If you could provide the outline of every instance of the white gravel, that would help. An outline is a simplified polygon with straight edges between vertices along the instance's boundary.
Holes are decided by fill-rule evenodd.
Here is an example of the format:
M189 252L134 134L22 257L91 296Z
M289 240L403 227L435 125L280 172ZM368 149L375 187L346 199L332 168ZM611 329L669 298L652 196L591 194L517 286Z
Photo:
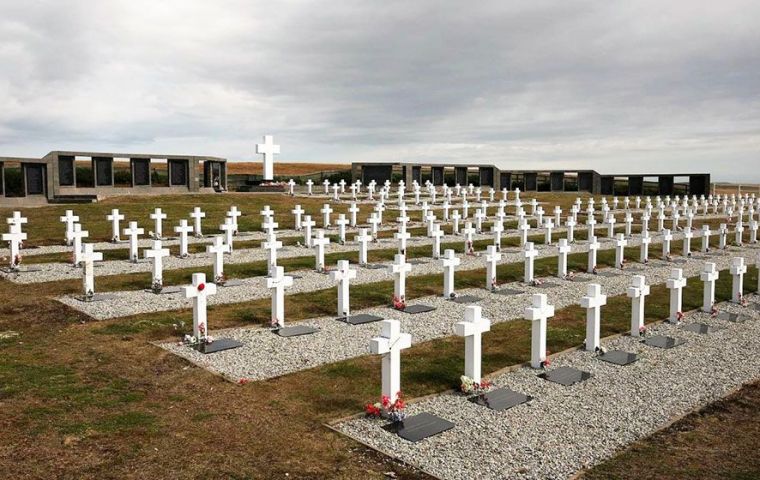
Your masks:
M738 312L751 317L746 323L734 323L710 318L708 314L696 313L688 315L686 322L703 322L716 327L714 332L704 335L684 331L681 326L662 324L651 328L651 334L662 334L687 339L686 344L667 350L646 346L629 336L603 342L604 347L639 353L640 361L624 367L604 363L589 352L575 351L555 357L550 369L571 366L594 374L589 380L569 387L554 384L537 377L538 371L525 367L493 378L496 387L506 387L534 397L530 402L502 412L495 412L471 403L462 394L448 393L410 404L407 408L409 415L424 412L432 413L454 423L454 429L416 443L410 443L382 429L384 421L360 418L341 423L337 428L347 435L443 479L496 479L511 478L528 479L567 478L580 470L602 462L630 443L649 435L675 419L724 396L744 383L760 379L760 317L754 309L722 304L721 309ZM758 297L752 294L750 300L757 303Z

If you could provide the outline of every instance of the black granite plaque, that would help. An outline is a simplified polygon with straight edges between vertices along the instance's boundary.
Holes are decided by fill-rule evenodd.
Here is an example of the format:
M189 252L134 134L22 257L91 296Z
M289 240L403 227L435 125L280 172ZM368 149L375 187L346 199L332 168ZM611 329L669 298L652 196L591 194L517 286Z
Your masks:
M597 274L598 276L610 278L619 276L622 274L617 272L619 271L607 270L602 270L604 271L599 271Z
M192 347L201 353L205 354L209 354L232 349L238 348L243 346L242 343L235 340L223 338L221 339L217 339L210 343L199 344Z
M570 386L576 383L584 381L592 377L592 373L586 372L570 367L559 367L559 368L543 373L537 376L546 380L566 386Z
M709 325L702 323L693 323L683 327L684 330L696 333L703 334L707 334L712 332L713 330Z
M353 325L357 325L376 322L383 320L383 317L367 314L361 314L357 315L350 315L347 317L342 317L337 319L337 320Z
M75 299L81 302L87 303L94 302L106 301L110 300L115 299L115 295L103 294L96 293L90 297L82 295L74 296Z
M431 306L420 304L411 305L407 306L403 309L399 311L409 314L416 314L429 312L435 310L436 308Z
M188 164L186 160L169 160L170 180L170 185L177 186L188 185Z
M276 334L282 337L290 337L306 335L313 334L319 331L317 328L304 325L297 325L295 326L285 327L274 330Z
M623 270L626 272L640 272L644 270L644 268L643 267L635 266L630 266L632 267L627 267Z
M145 186L150 185L150 159L132 159L133 175L133 182L135 186Z
M362 266L362 267L368 269L380 269L389 268L385 265L381 264L367 264Z
M23 164L26 180L26 194L31 195L41 195L45 193L45 172L42 165L31 164Z
M507 288L500 288L496 290L491 292L491 293L499 295L508 296L517 295L525 293L524 291L515 289Z
M107 186L113 184L113 176L112 172L113 166L113 159L106 157L95 157L93 160L95 164L96 178L96 182L97 186Z
M614 364L623 366L628 365L635 362L639 359L635 353L631 353L622 351L614 350L616 351L610 351L606 353L599 356L598 358L603 361Z
M410 260L407 262L413 265L418 265L425 264L429 263L429 262L425 260L413 259L414 260Z
M407 418L401 422L393 423L382 428L388 431L396 433L402 438L414 443L449 430L456 426L451 422L429 413L424 412Z
M592 280L592 277L589 276L577 275L571 278L567 278L566 280L574 282L579 282L579 283L583 282L587 282Z
M659 335L657 336L649 337L644 340L643 343L649 346L666 349L672 348L687 343L683 339Z
M688 262L688 259L684 258L677 258L673 260L672 263L680 264L684 264Z
M559 286L557 283L549 282L545 281L540 284L536 285L532 285L533 287L541 289L550 289L555 288Z
M218 284L219 287L226 287L224 288L230 287L234 287L243 285L243 284L242 280L236 279L226 280L223 284Z
M473 303L477 302L481 300L481 298L473 295L464 295L460 296L456 296L448 300L461 304L469 303Z
M720 312L717 317L717 318L721 320L728 321L736 323L743 323L747 320L746 317L737 313L727 312Z
M155 292L151 289L145 289L145 292L151 293L155 293L164 295L169 294L175 294L180 293L182 292L182 288L177 286L169 286L162 288L160 292Z
M520 404L530 401L533 397L505 388L500 388L486 393L469 398L470 401L481 406L484 406L490 409L498 411L506 410Z

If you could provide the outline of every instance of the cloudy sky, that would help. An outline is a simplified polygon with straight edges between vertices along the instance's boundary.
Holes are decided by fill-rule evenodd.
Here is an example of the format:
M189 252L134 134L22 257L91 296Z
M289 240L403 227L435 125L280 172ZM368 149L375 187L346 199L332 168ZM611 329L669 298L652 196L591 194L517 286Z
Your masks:
M237 160L254 160L254 145L267 133L283 146L280 160L329 162L410 160L495 163L516 168L593 168L605 173L709 171L719 180L760 181L760 2L756 0L586 1L419 1L327 2L226 0L222 1L0 0L0 155L40 156L54 149L210 154Z

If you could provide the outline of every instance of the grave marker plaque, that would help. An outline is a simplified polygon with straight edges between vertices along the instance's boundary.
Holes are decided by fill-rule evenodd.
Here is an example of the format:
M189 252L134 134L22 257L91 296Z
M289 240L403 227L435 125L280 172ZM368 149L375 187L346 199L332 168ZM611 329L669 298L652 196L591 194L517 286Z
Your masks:
M635 362L639 360L638 356L634 353L632 353L621 351L610 351L598 357L600 360L617 365L623 366L628 365Z
M401 422L393 423L382 428L388 431L397 433L401 438L414 443L449 430L455 426L453 423L429 413L424 412L407 418Z
M659 335L645 339L643 343L649 346L666 349L672 348L686 343L686 341L682 339Z
M43 165L31 164L24 165L26 181L26 195L41 195L45 193L44 183L45 181L44 174L45 168Z
M132 164L133 176L133 186L148 186L151 184L150 173L150 159L131 159Z
M74 186L74 156L59 156L58 161L59 183L60 186Z
M472 397L468 400L478 405L483 406L496 411L502 411L527 402L533 399L533 397L505 388L500 388L490 392Z
M591 373L582 371L571 367L561 367L538 375L539 377L552 382L560 384L564 386L569 386L589 379L592 375Z
M109 186L113 185L113 159L106 157L93 157L93 162L96 176L96 186Z
M169 160L170 180L170 186L188 186L188 160Z

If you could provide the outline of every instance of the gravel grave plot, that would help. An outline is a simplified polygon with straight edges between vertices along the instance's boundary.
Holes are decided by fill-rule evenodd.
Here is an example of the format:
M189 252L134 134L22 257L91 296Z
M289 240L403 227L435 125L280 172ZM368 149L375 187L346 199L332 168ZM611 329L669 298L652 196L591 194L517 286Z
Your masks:
M107 302L82 302L71 296L61 296L58 300L98 320L162 311L168 311L191 307L190 300L184 300L182 293L157 295L145 290L108 292L111 297ZM609 278L602 275L594 276L592 280L602 284L602 279L627 282L627 274L643 274L647 276L647 281L653 284L665 282L672 266L676 266L684 269L684 275L689 276L698 275L704 262L692 260L687 263L677 265L664 262L654 263L646 266L637 264L635 270L613 270L620 274ZM218 293L207 300L210 305L237 303L269 297L271 293L266 287L266 276L242 279L240 285L227 287L218 289ZM331 288L335 286L329 275L310 270L299 270L294 281L294 285L286 290L287 295ZM357 277L350 283L360 284L392 280L388 268L392 262L385 262L374 265L385 265L386 268L365 268L357 267ZM414 276L443 273L439 261L428 258L426 262L415 264L407 278L408 283L413 281ZM713 258L719 269L728 267L733 256L744 256L748 263L754 260L751 254L755 251L735 248L728 254ZM463 271L484 268L484 261L482 256L461 255L462 264L456 270ZM522 253L504 253L500 264L523 263ZM538 249L540 258L556 256L555 247L542 245ZM567 283L585 292L585 283L565 281L551 277L551 283L561 283L565 289ZM572 248L573 253L583 251L585 247L575 244ZM555 289L539 289L544 292L550 292ZM527 286L529 290L540 290L535 287ZM630 243L634 244L639 240L634 238ZM602 272L613 271L605 268Z
M683 327L665 323L650 328L650 335L667 335L685 339L687 343L671 349L652 348L629 336L603 341L604 348L638 353L640 360L624 367L600 361L594 354L578 350L555 357L549 370L569 366L591 373L592 377L586 381L567 387L538 378L539 371L526 367L491 378L497 387L505 387L535 398L505 411L495 411L475 404L459 393L448 393L407 404L407 415L427 412L454 423L455 428L416 443L411 443L381 428L387 421L358 417L335 426L346 435L442 479L530 479L567 478L581 470L602 462L630 443L647 436L693 410L725 396L743 384L760 378L760 315L752 309L723 304L721 310L738 311L752 318L745 323L733 323L698 313L687 315L686 323L703 322L716 327L712 333L705 335L685 331ZM757 295L750 300L757 303Z
M194 363L234 381L241 379L260 380L368 354L369 339L379 333L378 325L368 324L352 326L336 321L337 316L316 318L298 322L297 325L307 325L321 329L316 334L294 338L281 338L265 328L257 327L236 328L213 331L213 312L209 316L210 333L217 338L229 338L242 342L245 347L212 355L203 355L188 347L173 342L159 343L160 346ZM523 319L523 309L529 304L529 295L533 293L546 293L550 303L558 309L577 304L586 292L586 284L557 280L563 288L542 290L516 283L505 284L503 288L514 288L525 290L522 294L503 296L480 289L467 289L456 292L458 296L472 295L482 298L476 303L482 307L484 316L494 323ZM437 307L434 311L412 315L402 313L385 306L353 311L352 315L367 314L400 320L403 332L411 334L413 344L453 335L453 325L462 319L467 305L445 300L440 296L429 296L409 301L410 305L421 304ZM596 281L602 286L603 293L611 296L624 294L629 285L628 275L613 278L597 277ZM647 267L647 281L653 285L665 283L669 275L670 267ZM698 275L702 265L692 261L685 269L685 277ZM718 268L726 268L730 262L722 261ZM95 307L97 303L85 304Z

